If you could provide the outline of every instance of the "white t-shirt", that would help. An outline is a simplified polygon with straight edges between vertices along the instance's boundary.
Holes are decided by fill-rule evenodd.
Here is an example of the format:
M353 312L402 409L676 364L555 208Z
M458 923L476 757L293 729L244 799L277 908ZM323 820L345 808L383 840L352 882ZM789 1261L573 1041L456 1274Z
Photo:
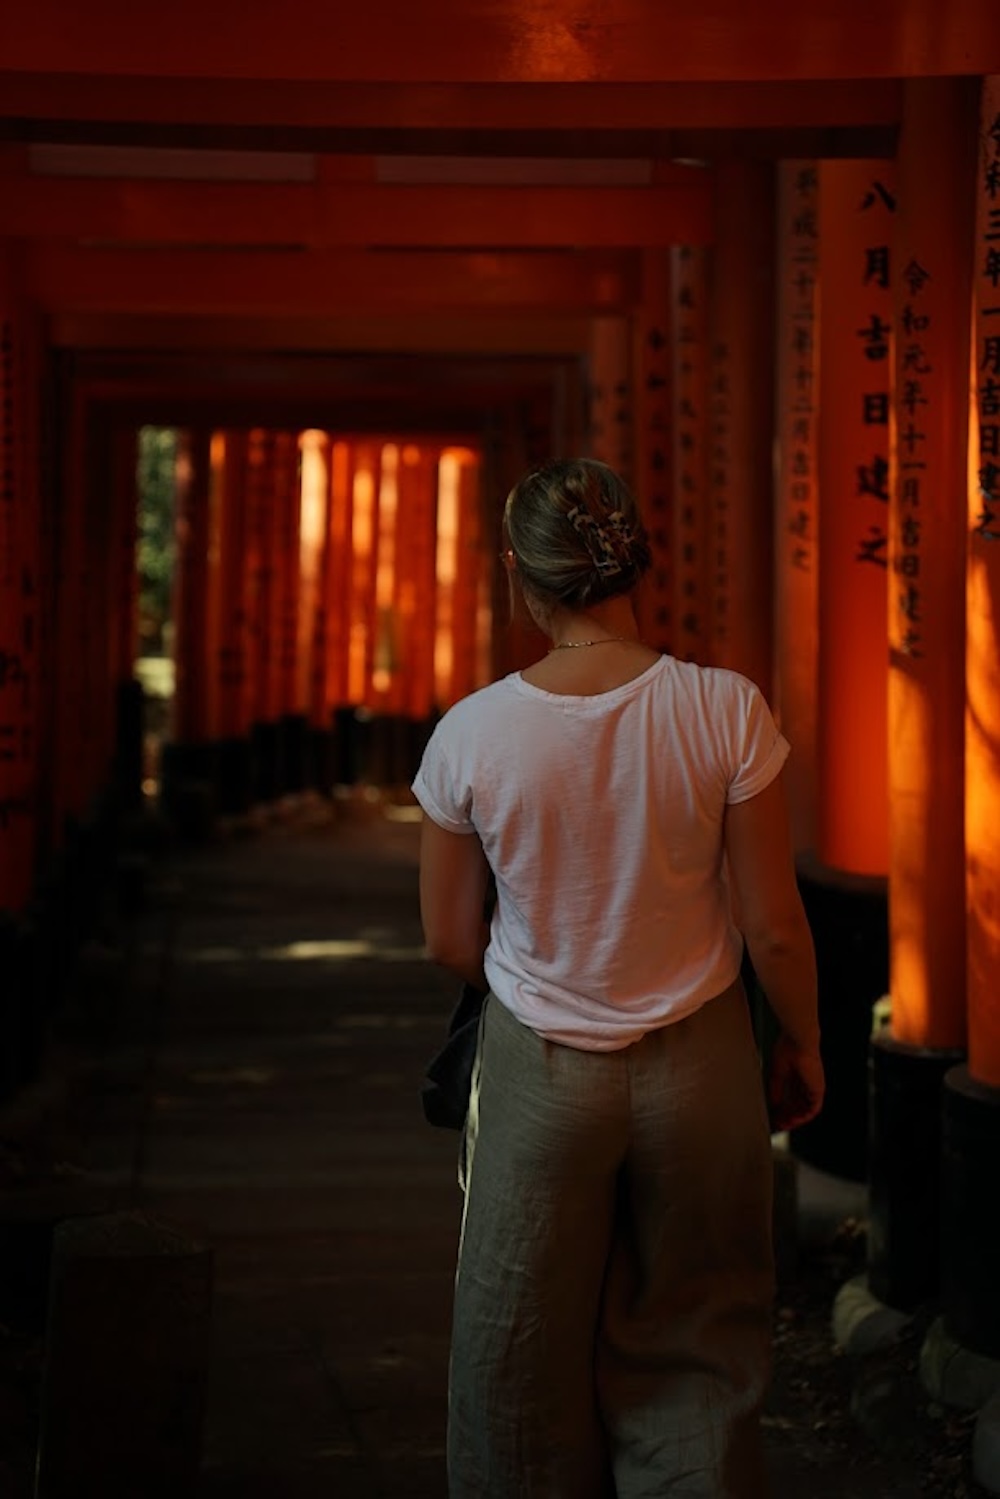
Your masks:
M498 897L484 966L492 992L518 1019L546 1038L583 1049L612 1050L627 1046L655 1027L683 1017L729 986L739 972L743 941L732 924L722 845L724 806L754 797L778 774L789 751L758 688L735 672L685 664L665 655L627 684L594 696L553 695L512 674L457 703L442 717L428 744L412 790L426 814L447 831L478 835L496 879Z

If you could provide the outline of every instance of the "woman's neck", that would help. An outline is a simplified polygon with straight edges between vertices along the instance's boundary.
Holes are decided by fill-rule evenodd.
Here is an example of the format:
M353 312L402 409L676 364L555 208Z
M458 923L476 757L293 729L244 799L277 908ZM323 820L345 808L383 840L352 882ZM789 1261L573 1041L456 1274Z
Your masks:
M617 596L600 602L585 610L574 610L563 607L555 610L547 623L546 632L551 640L553 649L568 649L582 646L584 642L595 642L610 640L639 643L638 627L631 599L627 596Z

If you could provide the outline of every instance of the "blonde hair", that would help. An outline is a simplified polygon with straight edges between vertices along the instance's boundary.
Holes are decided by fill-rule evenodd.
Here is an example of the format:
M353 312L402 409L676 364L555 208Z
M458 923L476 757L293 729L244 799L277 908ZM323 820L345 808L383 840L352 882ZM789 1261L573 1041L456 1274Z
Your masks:
M631 590L649 568L651 561L649 542L633 495L619 475L607 465L592 459L555 460L524 477L508 494L504 515L504 529L522 585L543 600L572 607L583 607Z

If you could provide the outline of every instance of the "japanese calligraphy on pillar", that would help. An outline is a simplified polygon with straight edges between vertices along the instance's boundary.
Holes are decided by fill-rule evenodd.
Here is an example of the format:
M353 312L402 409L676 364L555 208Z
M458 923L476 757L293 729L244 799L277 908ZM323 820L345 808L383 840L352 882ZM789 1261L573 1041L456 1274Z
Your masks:
M640 628L649 645L662 649L672 648L671 570L672 469L670 451L671 394L670 291L670 261L667 252L653 249L644 253L642 305L636 328L639 395L636 407L637 464L636 469L636 492L650 540L652 565L640 595Z
M888 505L891 311L890 248L895 198L882 180L874 178L857 207L866 229L858 270L866 316L855 332L861 369L861 421L864 432L863 447L856 470L855 499L858 521L855 561L884 568L888 566L886 509Z
M977 471L978 505L974 513L974 535L988 542L1000 541L1000 75L983 80L982 125L978 168L975 267L975 311L974 334L975 396L978 431Z
M779 551L797 571L814 572L816 565L816 471L817 325L816 292L818 273L818 174L814 162L788 162L782 186L781 278L779 285L780 331L779 354L781 396L780 509L782 528Z
M705 598L705 516L707 481L707 386L706 349L708 306L706 252L702 248L680 247L673 251L671 268L673 356L674 588L674 651L680 659L702 662L706 659Z
M711 608L710 634L717 647L726 645L730 634L731 566L728 519L730 506L729 496L732 477L732 379L730 347L724 339L717 338L711 348L709 455L710 535L709 543Z
M899 272L904 299L897 332L900 343L896 361L895 435L900 504L892 537L892 583L889 625L890 644L909 656L920 657L923 653L923 615L921 597L921 503L925 485L936 477L929 474L926 454L927 428L935 397L935 372L927 347L934 335L927 295L931 274L913 255Z

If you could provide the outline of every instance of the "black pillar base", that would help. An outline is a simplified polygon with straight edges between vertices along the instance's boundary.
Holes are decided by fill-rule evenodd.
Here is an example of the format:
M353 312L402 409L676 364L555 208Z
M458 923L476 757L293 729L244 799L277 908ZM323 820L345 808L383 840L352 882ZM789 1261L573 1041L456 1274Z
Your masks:
M216 777L216 801L219 812L226 815L240 815L248 812L253 800L253 754L250 740L244 737L220 740L217 745Z
M282 790L284 794L294 795L303 792L308 785L307 760L307 718L303 715L284 715L279 724L281 747L280 761Z
M886 879L847 875L803 862L798 881L816 948L819 978L819 1009L827 1090L823 1109L818 1118L791 1134L792 1153L817 1168L845 1179L865 1182L868 1170L868 1062L873 1006L888 990L888 904Z
M141 805L143 793L143 742L145 697L142 682L133 679L120 682L117 689L115 776L116 790L122 807L133 809Z
M1000 1118L1000 1090L974 1081L964 1065L949 1070L943 1083L942 1196L942 1267L944 1323L948 1333L961 1345L990 1359L1000 1359Z
M252 724L251 733L253 772L252 792L254 801L267 803L275 800L282 794L281 737L279 724L274 721L259 721Z
M370 716L364 710L348 705L334 709L335 761L335 784L355 786L366 778L370 729Z
M308 785L324 797L330 797L336 777L335 737L333 728L323 729L312 726L308 729L307 748L308 759L307 764Z
M908 1312L940 1295L941 1187L941 1099L944 1074L963 1060L963 1053L906 1047L883 1032L872 1037L869 1062L870 1104L868 1282L872 1293L886 1305Z
M182 840L189 842L203 842L210 834L216 810L215 791L218 781L217 761L219 748L213 743L168 743L161 747L160 799L164 813Z

